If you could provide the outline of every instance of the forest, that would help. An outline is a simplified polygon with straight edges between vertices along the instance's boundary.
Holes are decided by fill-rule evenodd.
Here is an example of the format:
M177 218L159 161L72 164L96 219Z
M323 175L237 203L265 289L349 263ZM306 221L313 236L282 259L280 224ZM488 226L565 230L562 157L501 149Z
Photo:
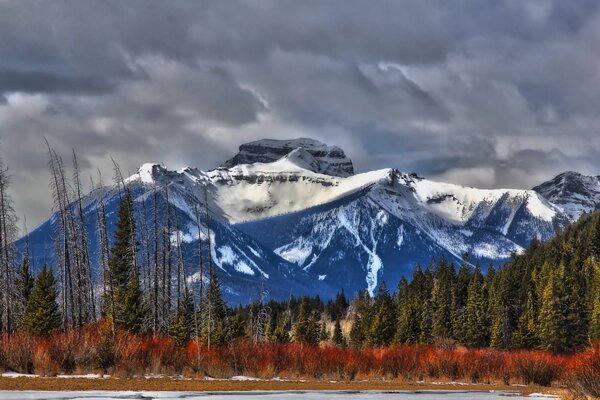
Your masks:
M34 274L27 246L20 252L14 244L19 231L9 192L10 178L5 165L0 170L0 368L38 374L98 370L107 373L141 374L149 372L180 374L186 372L221 377L244 373L267 378L284 374L301 377L347 379L384 376L407 379L441 378L488 382L492 381L534 383L542 385L568 381L582 392L599 394L600 373L600 311L600 213L586 215L545 244L535 240L523 254L514 254L509 262L499 268L489 266L485 272L465 254L459 266L440 258L424 266L417 265L410 280L402 278L391 291L383 281L373 298L365 291L348 296L343 292L325 301L317 297L291 297L284 301L258 301L245 305L232 306L225 303L209 251L207 260L199 256L199 280L187 280L178 233L174 244L171 238L177 223L166 212L166 221L158 221L157 208L142 211L143 220L138 219L132 192L115 162L115 183L121 198L114 234L110 236L101 195L97 216L100 244L101 283L92 278L89 241L86 233L77 155L73 154L73 175L68 179L62 158L48 145L50 185L56 211L56 265L44 265ZM196 209L199 232L202 217L210 230L210 212ZM209 233L206 242L199 240L199 254L211 246Z

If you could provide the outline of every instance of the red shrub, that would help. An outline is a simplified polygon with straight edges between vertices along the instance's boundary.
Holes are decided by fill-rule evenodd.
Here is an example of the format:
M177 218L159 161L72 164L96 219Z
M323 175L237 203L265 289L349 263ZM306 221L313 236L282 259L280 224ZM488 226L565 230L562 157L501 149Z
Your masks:
M0 338L0 368L21 373L33 373L33 362L35 339L31 336L24 333L17 333L10 335L2 335Z
M570 365L569 384L572 390L578 395L585 398L600 398L600 341L590 349L574 357Z
M566 361L564 357L540 351L520 351L512 353L510 357L513 375L521 380L526 384L534 383L543 386L550 386L555 381L563 377Z

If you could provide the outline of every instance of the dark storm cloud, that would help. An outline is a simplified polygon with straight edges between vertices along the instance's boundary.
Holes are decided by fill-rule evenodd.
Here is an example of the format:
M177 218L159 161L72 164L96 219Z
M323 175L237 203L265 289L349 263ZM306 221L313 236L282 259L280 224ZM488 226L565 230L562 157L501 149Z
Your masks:
M35 223L49 213L44 135L66 159L75 147L87 175L100 166L107 180L111 175L110 155L121 162L124 170L133 173L142 162L163 162L173 169L189 164L208 169L234 154L240 143L265 137L282 138L309 136L344 147L360 170L391 167L468 185L530 187L566 169L598 174L600 88L600 17L596 0L531 0L526 2L481 0L451 2L430 0L408 1L199 1L66 1L0 0L0 138L7 163L12 167L17 208Z

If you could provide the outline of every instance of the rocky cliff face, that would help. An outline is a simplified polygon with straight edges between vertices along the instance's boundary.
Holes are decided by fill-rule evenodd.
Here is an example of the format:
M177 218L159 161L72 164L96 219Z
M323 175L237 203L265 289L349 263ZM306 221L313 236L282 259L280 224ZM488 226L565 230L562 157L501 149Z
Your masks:
M351 160L347 157L342 149L336 146L330 146L313 139L302 138L290 140L280 140L266 139L243 144L239 148L239 153L224 163L219 167L227 169L238 165L258 163L270 163L278 160L287 155L294 150L300 148L311 154L317 162L311 169L314 172L333 176L346 177L354 174L354 168Z
M575 172L570 171L561 174L552 179L532 189L539 193L551 202L558 206L569 218L573 222L577 220L582 214L592 212L598 209L600 205L600 176L588 176Z

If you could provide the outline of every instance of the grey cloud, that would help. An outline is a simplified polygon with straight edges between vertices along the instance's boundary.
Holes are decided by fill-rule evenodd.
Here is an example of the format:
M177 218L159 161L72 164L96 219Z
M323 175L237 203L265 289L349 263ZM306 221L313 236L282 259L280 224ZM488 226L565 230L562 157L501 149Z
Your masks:
M121 162L123 170L133 172L142 162L157 161L174 168L191 165L210 169L235 153L240 143L264 137L310 136L342 146L354 160L358 170L393 167L467 184L528 188L566 169L599 174L600 78L600 15L597 1L532 0L525 2L485 0L450 2L440 0L390 1L217 1L65 1L7 0L0 2L0 136L4 155L13 172L15 197L20 214L27 211L33 224L49 213L44 135L67 160L75 147L86 175L101 167L106 178L111 177L110 155Z

